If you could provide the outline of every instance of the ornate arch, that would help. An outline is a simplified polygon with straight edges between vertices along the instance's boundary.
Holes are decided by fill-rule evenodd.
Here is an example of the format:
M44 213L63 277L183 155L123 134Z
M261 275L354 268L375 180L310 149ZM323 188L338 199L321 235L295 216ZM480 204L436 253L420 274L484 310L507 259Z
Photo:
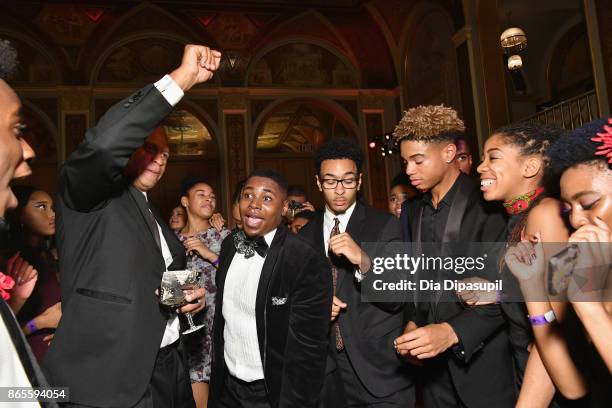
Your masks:
M456 54L452 39L455 30L453 20L448 11L439 5L423 0L415 6L404 24L404 28L400 37L399 46L402 69L399 71L400 83L404 84L402 91L402 101L404 106L408 106L422 103L444 103L459 107L460 99L456 86L458 78ZM440 37L441 32L440 28L446 29L447 38ZM418 90L428 93L419 95L414 93ZM430 30L434 25L436 30ZM432 33L438 36L431 37Z
M248 144L247 148L254 156L256 153L256 148L257 136L261 127L266 121L278 108L293 102L310 102L337 116L348 129L353 132L356 138L359 138L360 132L359 126L345 108L336 103L335 101L319 97L302 97L288 96L279 99L267 106L258 116L253 123L250 134L248 138Z
M173 44L180 45L180 52L176 49L173 55L169 55L165 65L150 69L153 70L159 70L159 72L152 72L151 75L157 76L167 72L171 69L175 67L180 60L184 44L190 41L186 38L175 34L148 30L134 33L122 38L106 47L99 55L93 67L89 80L90 84L105 83L99 80L100 74L103 68L108 66L109 63L115 63L109 59L116 55L117 63L117 69L121 69L121 64L130 64L126 66L127 69L139 62L135 59L147 60L143 54L136 55L126 46L141 41L145 41L158 40ZM172 50L167 50L159 44L157 49L163 53L172 54ZM220 86L220 80L218 75L213 77L214 82L209 85ZM115 83L129 83L134 81L132 78L125 81L112 81ZM159 55L158 59L164 59L165 55ZM123 55L118 55L124 51ZM146 50L141 51L146 53Z
M258 51L252 58L246 71L245 79L247 87L250 85L252 76L254 71L262 60L268 55L284 46L294 45L298 44L311 45L321 48L330 53L340 61L349 71L352 78L352 87L358 87L361 82L361 76L359 70L354 66L350 60L342 51L331 44L314 37L302 36L286 37L280 40L272 42L261 48Z

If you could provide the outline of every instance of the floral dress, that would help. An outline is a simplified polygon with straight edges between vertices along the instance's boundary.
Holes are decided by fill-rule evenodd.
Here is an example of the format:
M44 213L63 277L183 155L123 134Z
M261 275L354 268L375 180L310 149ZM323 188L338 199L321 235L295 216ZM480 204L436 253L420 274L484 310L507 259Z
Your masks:
M202 273L200 282L205 291L206 308L194 317L195 324L204 324L203 328L184 337L190 374L191 382L209 382L210 378L211 366L212 329L215 310L215 297L217 289L215 285L216 269L211 263L203 259L197 253L187 257L187 264L188 268L194 268ZM230 235L230 231L224 227L220 232L212 227L207 230L199 232L194 236L201 240L210 250L218 254L221 248L221 244L224 238ZM182 243L188 238L177 231L177 236Z

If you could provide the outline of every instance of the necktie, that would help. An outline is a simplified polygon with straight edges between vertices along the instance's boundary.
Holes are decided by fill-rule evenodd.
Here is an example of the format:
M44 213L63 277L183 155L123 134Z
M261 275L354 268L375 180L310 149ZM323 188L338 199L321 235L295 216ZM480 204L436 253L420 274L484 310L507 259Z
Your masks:
M333 290L333 294L336 295L336 291L338 274L338 270L332 260L333 256L328 244L328 258L330 262L332 274ZM337 318L333 325L333 329L335 333L336 347L337 350L340 351L344 349L344 345L342 337L340 331L340 329ZM330 233L329 242L335 236L340 234L339 224L340 222L337 216L334 220L334 225Z
M148 208L148 215L147 219L150 227L152 229L155 240L158 247L161 251L161 241L158 226L150 208ZM148 205L148 201L147 199L147 203Z
M268 245L263 236L253 237L247 237L245 233L242 230L235 233L233 237L234 244L237 252L244 255L247 259L251 257L257 252L261 257L265 257L268 249Z

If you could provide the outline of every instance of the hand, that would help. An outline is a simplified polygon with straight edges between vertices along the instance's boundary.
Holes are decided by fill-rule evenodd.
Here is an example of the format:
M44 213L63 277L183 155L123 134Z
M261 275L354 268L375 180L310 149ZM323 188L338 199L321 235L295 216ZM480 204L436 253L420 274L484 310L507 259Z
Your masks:
M314 212L316 212L316 211L315 207L309 202L307 201L302 204L302 208L297 212L300 212L306 210Z
M195 237L191 237L184 240L183 244L187 252L196 252L199 256L208 261L213 262L218 258L218 255L209 249L199 238Z
M187 91L197 84L205 82L212 78L214 72L218 69L221 58L221 52L199 45L188 44L185 47L181 65L170 74L172 78L183 91Z
M226 223L226 221L220 213L214 213L210 219L209 221L212 226L218 231L220 232L222 230Z
M20 252L16 252L7 262L7 274L15 280L15 285L11 291L12 302L23 301L29 298L32 293L38 277L36 269L20 256Z
M505 260L506 264L514 276L521 282L526 281L539 282L543 284L543 276L546 270L544 251L540 233L538 231L535 235L536 244L526 240L524 240L518 243L514 246L508 249L505 255Z
M338 298L335 296L333 296L333 300L331 312L331 321L335 321L339 315L341 311L347 307L347 304L343 302Z
M497 291L487 291L479 290L475 291L469 290L464 290L466 291L457 292L457 295L466 303L470 306L478 306L492 304L497 302ZM483 278L478 277L469 277L462 280L460 282L473 283L491 283L491 282Z
M395 339L394 343L397 351L401 356L411 355L420 360L428 358L433 358L459 342L458 338L451 326L447 323L432 324L412 330Z
M612 233L607 225L601 219L595 218L595 225L585 225L576 230L569 238L568 242L578 245L578 254L576 264L572 273L573 277L570 282L568 289L568 294L571 301L577 303L587 301L601 301L610 272L610 265L612 265Z
M355 265L361 269L362 273L366 273L370 269L371 263L369 257L362 251L360 247L352 238L349 234L345 232L332 237L329 243L329 248L335 255L339 256L343 255L354 265Z
M36 325L38 329L50 328L53 329L57 328L62 315L61 308L61 301L56 303L48 308L41 314L36 318Z
M206 304L204 296L205 296L205 288L200 288L192 290L185 290L185 299L188 303L197 300L197 303L189 303L181 307L179 310L180 313L190 313L194 315L198 313L205 308Z
M418 359L410 354L402 355L403 359L408 363L412 365L418 366L422 366L423 362ZM407 334L417 329L419 327L412 320L405 326L403 334ZM394 341L394 345L397 355L401 355L400 351L398 348L398 343L397 341L402 336Z
M41 339L49 345L47 346L50 346L52 342L53 337L54 339L54 334L50 334L46 336Z

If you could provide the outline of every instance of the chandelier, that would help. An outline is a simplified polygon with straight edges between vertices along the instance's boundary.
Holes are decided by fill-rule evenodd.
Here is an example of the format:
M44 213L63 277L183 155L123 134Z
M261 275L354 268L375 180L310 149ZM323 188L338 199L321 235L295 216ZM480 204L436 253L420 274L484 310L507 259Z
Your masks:
M507 29L501 34L500 39L500 43L503 50L505 54L515 54L527 48L527 37L524 31L517 27L512 27Z

